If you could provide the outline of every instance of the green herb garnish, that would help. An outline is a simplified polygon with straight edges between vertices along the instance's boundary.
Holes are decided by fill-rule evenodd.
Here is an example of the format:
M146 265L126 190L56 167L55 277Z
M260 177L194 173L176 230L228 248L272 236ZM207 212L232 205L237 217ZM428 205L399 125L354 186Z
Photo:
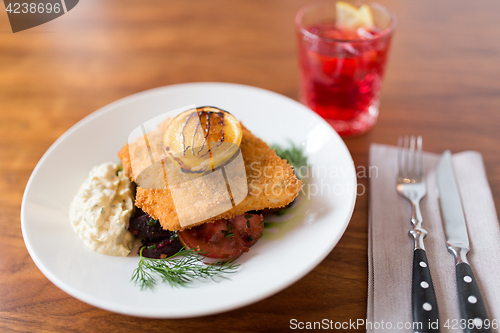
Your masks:
M123 167L121 163L120 163L118 168L116 172L116 176L119 176L119 173L123 171Z
M160 277L163 283L167 283L173 287L183 287L197 279L205 279L209 278L216 281L216 278L226 278L223 274L230 273L235 273L239 265L232 261L206 265L202 261L205 257L194 249L182 249L175 254L164 259L155 259L143 257L142 253L143 247L140 252L140 260L138 266L134 271L131 280L142 289L153 289L156 284L156 276ZM173 258L178 256L180 258Z
M247 228L251 228L250 222L248 220L246 221L247 227Z
M160 220L151 219L147 221L147 225L151 226L156 225L159 221Z
M280 157L288 161L289 164L296 170L302 167L307 166L307 157L304 155L302 146L295 145L292 141L289 141L290 145L289 149L273 143L270 147L275 150L276 154Z
M248 236L247 240L249 241L253 241L255 239L251 236Z
M226 238L234 236L233 232L232 231L232 225L228 223L227 226L228 230L221 230L221 234L222 232Z
M245 214L244 216L245 220L246 218L247 220L252 218L253 216L253 214Z

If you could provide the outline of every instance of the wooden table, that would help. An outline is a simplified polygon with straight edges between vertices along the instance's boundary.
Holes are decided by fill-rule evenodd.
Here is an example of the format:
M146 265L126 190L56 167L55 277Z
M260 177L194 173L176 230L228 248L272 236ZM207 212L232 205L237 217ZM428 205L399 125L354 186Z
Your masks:
M273 332L289 330L291 318L301 321L319 321L325 318L340 322L364 318L366 314L367 280L367 194L359 196L354 214L346 233L331 254L311 273L289 288L263 301L228 313L187 320L152 320L119 315L90 306L64 293L45 278L33 263L24 245L20 225L20 211L23 192L31 172L42 155L58 137L79 120L102 106L133 93L160 86L192 81L217 81L241 83L265 88L297 99L298 79L293 18L297 10L309 1L301 0L233 1L85 0L61 18L24 32L12 34L5 12L0 13L0 249L0 331L117 331L134 330L172 332L214 331L237 332L264 331ZM433 1L429 0L409 1L386 0L381 2L393 10L399 19L383 90L379 123L369 134L345 140L357 166L367 166L369 145L374 142L393 144L401 134L423 134L426 150L439 153L450 147L454 152L471 149L480 151L483 155L497 210L500 206L500 26L498 1ZM367 178L360 178L360 183L367 186Z

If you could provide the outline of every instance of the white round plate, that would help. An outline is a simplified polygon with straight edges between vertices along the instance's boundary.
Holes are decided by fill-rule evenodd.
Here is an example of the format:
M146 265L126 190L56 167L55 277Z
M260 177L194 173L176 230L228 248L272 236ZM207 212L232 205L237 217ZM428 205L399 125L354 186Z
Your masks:
M163 87L139 93L122 99L102 108L80 121L57 140L39 161L28 182L22 203L21 220L24 241L33 260L44 275L59 288L76 298L94 306L122 314L154 318L182 318L208 315L236 309L269 297L294 283L313 269L329 254L343 234L351 218L356 198L356 180L354 164L348 150L340 137L325 121L303 105L279 94L253 87L226 83L191 83ZM300 206L302 210L276 219L292 219L281 225L286 227L266 230L263 238L237 261L241 264L238 271L220 282L200 281L187 288L174 288L159 282L154 290L141 290L129 280L140 258L134 253L126 257L114 257L96 253L87 248L72 229L68 216L70 202L93 166L109 161L118 161L117 152L127 141L129 133L136 127L160 114L192 104L216 106L232 113L253 133L268 143L287 144L289 140L304 146L310 168Z

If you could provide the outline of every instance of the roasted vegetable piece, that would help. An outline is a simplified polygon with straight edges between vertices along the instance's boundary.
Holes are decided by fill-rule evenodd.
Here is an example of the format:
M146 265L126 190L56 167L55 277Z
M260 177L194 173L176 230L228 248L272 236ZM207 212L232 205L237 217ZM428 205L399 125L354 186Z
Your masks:
M173 255L179 251L183 246L175 233L171 237L163 239L157 240L151 240L149 239L144 242L142 254L144 257L151 258L161 259L166 258ZM137 253L140 254L140 248Z
M179 239L183 245L190 249L197 249L202 252L209 258L218 259L222 261L234 260L240 256L244 252L248 252L249 248L259 240L262 235L264 227L262 215L252 214L246 214L237 216L229 220L222 219L211 223L207 223L184 231L178 232Z
M149 215L145 214L134 218L129 221L129 226L128 230L134 235L139 238L166 238L172 236L173 233L169 231L163 229L158 221L153 219Z

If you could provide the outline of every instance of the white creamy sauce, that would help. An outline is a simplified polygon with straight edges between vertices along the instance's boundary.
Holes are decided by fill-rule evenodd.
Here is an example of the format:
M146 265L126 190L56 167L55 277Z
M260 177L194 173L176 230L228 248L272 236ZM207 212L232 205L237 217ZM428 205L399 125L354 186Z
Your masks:
M128 230L129 220L133 213L134 209L133 189L130 179L123 174L119 165L115 163L109 162L93 168L71 203L70 208L70 221L76 233L90 249L102 254L118 256L127 256L132 248L134 237Z

